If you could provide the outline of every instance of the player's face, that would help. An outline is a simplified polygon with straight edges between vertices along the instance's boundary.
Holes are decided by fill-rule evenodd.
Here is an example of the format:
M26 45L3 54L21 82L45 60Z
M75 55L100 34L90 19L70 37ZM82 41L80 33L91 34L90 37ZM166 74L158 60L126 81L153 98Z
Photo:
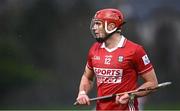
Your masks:
M91 25L91 30L92 30L94 34L96 39L102 39L106 37L106 33L104 27L104 23L103 22L98 20L94 20L92 24Z

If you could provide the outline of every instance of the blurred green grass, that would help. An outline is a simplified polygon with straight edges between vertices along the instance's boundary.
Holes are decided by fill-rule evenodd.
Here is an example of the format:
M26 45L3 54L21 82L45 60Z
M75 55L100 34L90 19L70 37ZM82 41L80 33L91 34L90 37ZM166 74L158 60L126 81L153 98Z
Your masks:
M159 110L157 111L162 110L169 110L169 111L173 110L180 111L180 103L177 103L173 104L152 104L154 105L151 104L145 105L143 110ZM95 107L94 103L93 105L87 106L64 106L60 108L56 108L58 109L61 110L70 110L74 111L83 110L93 110Z
M172 104L173 103L169 104L154 104L152 105L148 104L150 105L145 105L144 108L146 110L179 110L180 111L180 103L176 103Z
M52 111L50 110L57 111L55 110L60 111L66 111L64 110L73 111L91 111L95 109L95 104L88 106L81 106L83 105L79 106L68 105L60 106L50 106L38 108L37 107L35 108L19 108L21 109L17 108L6 108L6 110L5 111L14 109L12 110L14 111L25 110L32 111L30 110L35 111L33 110L41 111L39 110L44 111L44 110L48 111ZM141 109L140 111L162 111L160 110L165 111L165 110L167 111L171 111L173 110L180 111L180 103L175 103L177 104L158 104L154 105L150 104L152 105L148 104L150 105L145 105L143 110ZM1 111L4 109L5 108L1 108Z

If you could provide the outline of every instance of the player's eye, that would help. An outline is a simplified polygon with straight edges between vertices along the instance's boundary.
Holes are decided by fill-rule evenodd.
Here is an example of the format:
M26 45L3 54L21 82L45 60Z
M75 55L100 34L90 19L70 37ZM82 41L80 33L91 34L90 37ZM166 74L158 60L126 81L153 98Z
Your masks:
M95 25L101 25L101 22L97 21L95 21Z

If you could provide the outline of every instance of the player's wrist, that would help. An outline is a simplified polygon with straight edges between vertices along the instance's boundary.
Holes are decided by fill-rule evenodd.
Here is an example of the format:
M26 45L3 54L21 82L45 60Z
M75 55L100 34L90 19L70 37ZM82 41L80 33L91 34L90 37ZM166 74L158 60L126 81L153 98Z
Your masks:
M86 93L83 89L83 91L79 91L79 95L86 95Z

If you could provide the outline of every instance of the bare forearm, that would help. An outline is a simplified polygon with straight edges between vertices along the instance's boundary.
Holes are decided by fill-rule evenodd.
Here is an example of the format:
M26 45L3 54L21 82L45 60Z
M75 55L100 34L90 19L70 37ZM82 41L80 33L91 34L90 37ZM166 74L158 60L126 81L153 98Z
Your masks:
M84 75L83 74L79 88L79 92L84 91L86 92L86 94L92 89L93 85L93 81L89 79Z
M143 84L137 89L151 88L153 88L157 86L158 85L158 81L156 77L155 71L153 70L151 70L151 71L147 73L142 75L142 77L144 80L144 84ZM136 93L136 95L140 97L148 95L151 91L144 91Z
M145 83L141 85L138 89L151 88L153 88L157 86L159 84L156 82L145 82ZM147 95L153 91L140 91L142 92L135 93L137 97L142 97Z

